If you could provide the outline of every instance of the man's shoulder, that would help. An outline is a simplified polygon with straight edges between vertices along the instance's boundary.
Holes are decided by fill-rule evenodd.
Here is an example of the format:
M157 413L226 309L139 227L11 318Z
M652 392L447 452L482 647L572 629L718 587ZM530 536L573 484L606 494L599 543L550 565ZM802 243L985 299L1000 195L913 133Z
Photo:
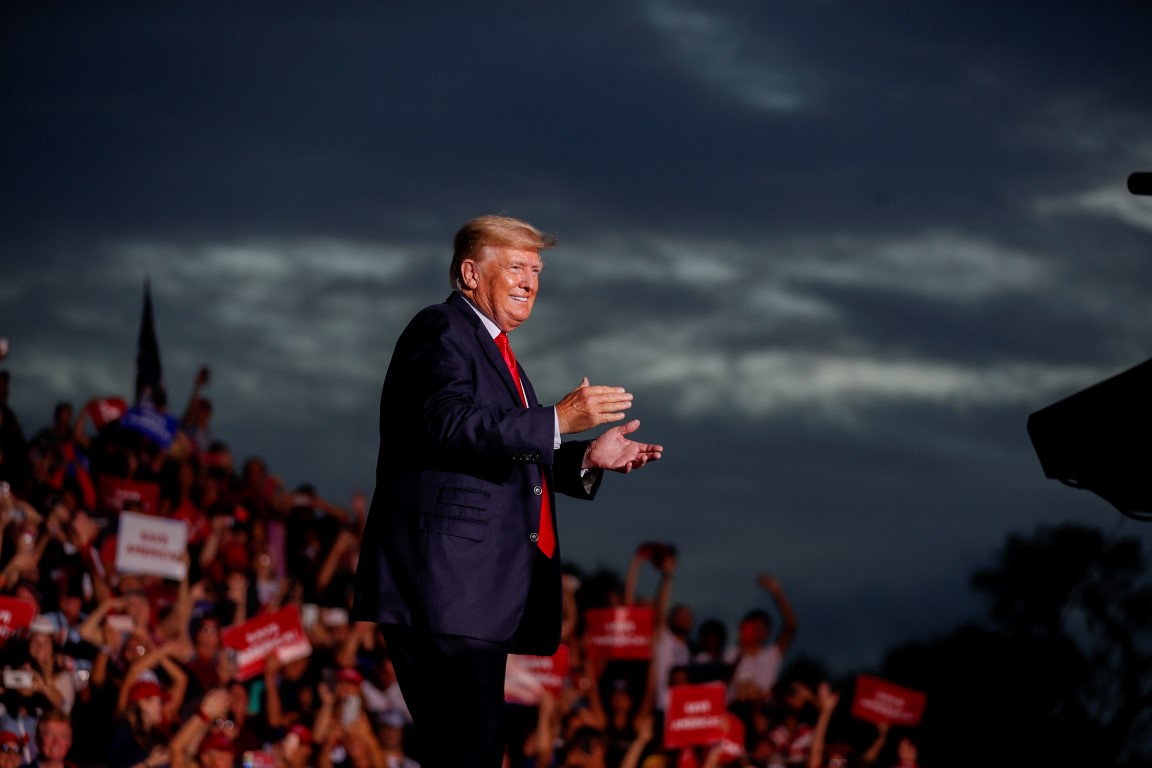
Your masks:
M460 323L466 326L477 325L479 320L464 299L459 294L452 294L445 301L425 306L414 315L411 325L435 324L447 323L454 324Z
M400 336L399 341L403 343L415 340L421 341L426 338L438 336L448 333L454 333L464 329L467 324L461 313L446 303L428 305L416 312L409 321Z

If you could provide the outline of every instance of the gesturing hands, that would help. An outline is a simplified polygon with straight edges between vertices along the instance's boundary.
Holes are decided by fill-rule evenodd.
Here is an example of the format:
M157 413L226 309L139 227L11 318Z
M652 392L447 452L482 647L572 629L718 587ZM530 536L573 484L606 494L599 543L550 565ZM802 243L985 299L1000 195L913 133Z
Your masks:
M633 396L621 387L599 385L593 386L589 384L588 377L584 377L580 385L568 394L555 406L561 434L571 434L581 432L611 421L619 421L625 418L624 410L631 407Z
M662 458L663 446L656 444L643 444L631 440L626 437L640 426L640 420L633 420L621 425L607 430L592 441L586 451L582 465L584 469L597 468L626 473L643 466L647 463Z

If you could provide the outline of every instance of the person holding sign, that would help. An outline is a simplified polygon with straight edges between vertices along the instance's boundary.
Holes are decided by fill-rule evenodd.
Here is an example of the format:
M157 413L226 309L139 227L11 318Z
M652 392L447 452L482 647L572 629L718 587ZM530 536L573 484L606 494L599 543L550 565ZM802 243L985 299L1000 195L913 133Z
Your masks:
M453 292L444 303L425 308L414 317L398 339L382 390L376 487L363 535L353 618L381 624L405 700L413 714L419 761L427 768L501 765L505 665L508 652L551 656L560 642L562 606L560 550L555 516L555 493L589 500L596 495L604 469L627 473L661 457L663 447L629 440L639 421L623 422L633 396L620 387L582 383L553 406L542 406L528 377L513 355L507 336L530 317L539 287L542 251L555 246L555 239L523 221L504 216L484 216L468 222L457 232L449 271ZM611 422L622 422L591 440L561 441L561 435L580 433Z

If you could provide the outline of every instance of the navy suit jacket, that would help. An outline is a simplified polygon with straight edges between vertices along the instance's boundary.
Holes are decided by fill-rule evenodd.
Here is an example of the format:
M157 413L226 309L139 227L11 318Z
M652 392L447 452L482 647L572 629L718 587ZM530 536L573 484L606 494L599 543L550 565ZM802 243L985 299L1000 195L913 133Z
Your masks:
M554 652L559 642L561 618L560 529L556 522L557 546L549 567L541 568L535 538L539 523L543 475L551 491L585 499L593 499L603 474L598 470L581 475L580 465L588 441L568 441L555 450L554 409L541 407L521 365L520 376L529 408L524 408L498 347L465 298L454 292L444 303L427 307L414 317L399 338L384 381L380 406L380 441L375 488L361 546L353 614L356 620L409 626L428 631L504 643L517 638L510 651L546 655Z

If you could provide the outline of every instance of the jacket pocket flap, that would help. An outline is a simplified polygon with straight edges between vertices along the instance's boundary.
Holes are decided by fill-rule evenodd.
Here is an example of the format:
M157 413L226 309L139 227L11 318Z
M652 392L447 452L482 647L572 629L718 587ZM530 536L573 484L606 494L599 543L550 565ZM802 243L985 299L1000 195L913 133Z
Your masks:
M444 486L439 489L437 496L437 503L451 505L467 507L480 510L487 509L490 499L490 495L487 491L451 486Z
M422 531L446 534L465 538L476 541L483 541L486 536L488 526L486 522L474 519L449 515L433 513L426 513L421 516L420 527Z

